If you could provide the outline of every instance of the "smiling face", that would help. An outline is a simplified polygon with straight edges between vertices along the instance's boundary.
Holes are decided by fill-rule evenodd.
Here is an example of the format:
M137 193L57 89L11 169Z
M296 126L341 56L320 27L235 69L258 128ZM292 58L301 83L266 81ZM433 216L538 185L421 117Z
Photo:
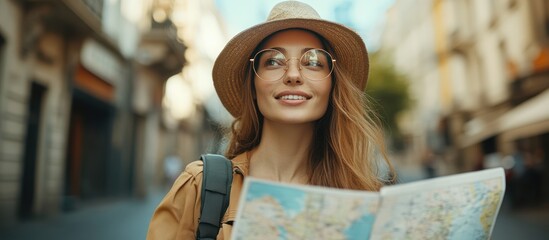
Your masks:
M323 45L316 35L307 31L296 29L292 29L279 32L271 36L263 45L262 49L275 49L283 53L286 57L288 69L285 75L279 79L270 81L254 76L256 98L258 107L263 116L266 123L271 121L288 124L294 124L311 123L321 118L325 113L327 109L332 85L331 75L321 80L310 80L302 76L302 74L299 69L299 60L304 53L311 49L322 49Z

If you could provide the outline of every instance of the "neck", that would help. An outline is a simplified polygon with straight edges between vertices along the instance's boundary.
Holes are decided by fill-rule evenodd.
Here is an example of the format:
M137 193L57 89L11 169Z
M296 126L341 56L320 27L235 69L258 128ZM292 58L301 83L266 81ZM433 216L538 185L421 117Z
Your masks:
M306 184L308 181L309 154L313 138L314 124L310 123L297 125L282 125L270 122L264 122L262 132L262 137L259 145L253 152L250 165L250 175L256 177L274 181Z

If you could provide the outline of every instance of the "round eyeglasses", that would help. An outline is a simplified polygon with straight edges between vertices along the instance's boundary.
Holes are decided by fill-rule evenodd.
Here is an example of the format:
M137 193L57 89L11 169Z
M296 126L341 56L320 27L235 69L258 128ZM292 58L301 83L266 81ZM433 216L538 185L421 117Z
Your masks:
M294 59L299 61L299 69L301 76L309 80L322 80L328 78L332 72L336 61L327 51L320 49L311 49L305 52L299 59L295 58L288 58L281 52L275 49L265 49L258 52L250 61L253 65L253 69L256 75L261 79L265 81L274 81L279 80L285 75L289 68L289 61Z

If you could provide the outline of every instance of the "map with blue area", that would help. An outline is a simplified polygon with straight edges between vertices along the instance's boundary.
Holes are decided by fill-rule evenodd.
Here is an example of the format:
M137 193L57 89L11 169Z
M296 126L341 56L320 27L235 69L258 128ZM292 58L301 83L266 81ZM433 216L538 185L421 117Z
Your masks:
M375 219L375 215L379 200L378 193L323 188L308 186L287 185L258 180L251 180L247 184L243 210L238 221L234 239L274 239L278 240L285 239L363 239L369 236Z

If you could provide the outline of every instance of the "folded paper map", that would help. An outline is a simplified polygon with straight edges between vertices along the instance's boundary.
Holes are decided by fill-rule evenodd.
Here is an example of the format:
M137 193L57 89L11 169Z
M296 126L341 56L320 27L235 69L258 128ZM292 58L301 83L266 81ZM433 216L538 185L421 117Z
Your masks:
M296 239L489 239L503 198L505 187L504 171L501 167L486 170L453 175L384 187L378 192L346 190L322 187L276 183L247 177L245 181L234 226L232 239L238 240L257 239L269 240Z

